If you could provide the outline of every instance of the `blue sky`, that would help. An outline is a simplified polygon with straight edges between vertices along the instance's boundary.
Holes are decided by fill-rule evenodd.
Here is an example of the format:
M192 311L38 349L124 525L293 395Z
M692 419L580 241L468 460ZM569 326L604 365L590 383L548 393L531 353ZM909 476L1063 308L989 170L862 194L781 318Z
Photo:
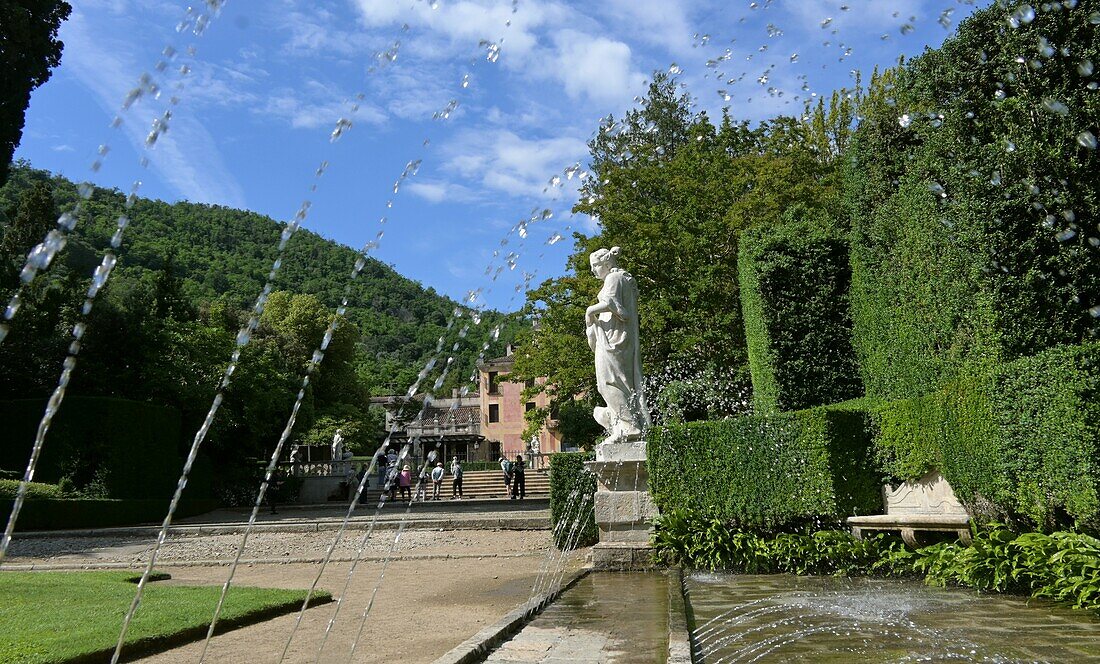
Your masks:
M602 116L631 109L655 69L680 71L681 83L714 118L728 105L735 117L753 120L801 112L804 99L852 84L852 70L868 71L940 43L974 7L968 0L608 0L597 2L479 0L230 0L201 36L176 29L188 6L165 0L72 0L73 14L60 33L66 45L61 68L33 96L18 157L65 176L127 191L140 179L142 196L248 208L286 221L306 198L313 202L306 228L358 248L385 230L374 255L406 275L457 299L480 287L488 306L517 309L525 277L536 282L563 272L572 229L591 232L599 221L568 214L587 155L586 143ZM122 101L144 73L158 84L161 95L145 95L122 112ZM166 131L148 151L144 140L166 108L173 112ZM100 170L89 169L101 144L111 147ZM341 117L353 123L337 142L329 138ZM534 214L525 239L508 232ZM506 268L495 282L485 272L493 261ZM513 251L515 270L500 261ZM109 128L116 114L124 120L118 129ZM323 177L314 174L327 161Z

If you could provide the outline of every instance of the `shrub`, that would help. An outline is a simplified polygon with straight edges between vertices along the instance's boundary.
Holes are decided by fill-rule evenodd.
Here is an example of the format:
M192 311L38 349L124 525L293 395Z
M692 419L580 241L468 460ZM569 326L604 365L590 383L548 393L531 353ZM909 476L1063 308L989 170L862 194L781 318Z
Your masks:
M25 502L20 512L16 527L17 532L47 530L101 528L142 524L160 524L168 510L169 500L148 500L134 499L120 500L80 498L72 499L39 498ZM180 518L199 514L218 508L218 501L206 499L185 499L179 503L175 517ZM13 500L0 497L0 521L5 523L10 516Z
M595 476L584 467L584 462L593 459L593 455L585 453L558 453L550 456L549 468L550 486L550 508L551 526L555 544L560 549L564 549L571 541L575 547L589 546L598 542L598 531L595 523L594 496L596 489Z
M848 300L850 277L847 241L815 222L790 223L747 232L741 239L739 258L739 279L749 361L752 375L754 410L759 413L795 410L843 401L861 395L862 386L851 343L851 323Z
M34 482L30 482L25 495L27 500L33 500L55 498L63 498L63 493L61 488L57 485ZM14 500L17 494L18 488L20 484L19 480L0 479L0 501L5 500Z
M959 497L979 520L1014 519L1046 532L1067 525L1091 531L1100 531L1100 344L1095 342L1077 346L1060 346L954 382L939 391L912 399L884 404L877 412L876 454L890 476L911 480L934 468L940 469Z
M744 528L769 530L812 521L835 523L850 515L872 513L881 510L880 491L871 456L870 418L858 402L766 416L748 416L726 420L669 425L652 429L648 449L649 488L662 512L684 510Z
M72 396L67 398L53 421L37 467L35 478L52 484L67 476L82 493L99 486L104 495L113 498L149 498L170 496L183 463L178 450L180 442L180 415L175 409L117 398ZM20 470L25 467L45 405L44 399L27 399L0 402L0 422L4 423L6 445L0 445L0 467Z

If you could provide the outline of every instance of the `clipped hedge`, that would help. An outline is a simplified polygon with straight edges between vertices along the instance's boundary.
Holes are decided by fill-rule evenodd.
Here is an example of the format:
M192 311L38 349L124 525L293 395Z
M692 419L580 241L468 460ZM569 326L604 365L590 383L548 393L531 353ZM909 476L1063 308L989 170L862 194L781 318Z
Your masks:
M852 327L847 298L851 276L846 239L817 223L809 222L792 222L748 232L742 236L739 254L739 279L750 369L752 376L754 409L758 414L801 409L844 401L862 395L862 385L851 341Z
M23 505L16 526L16 532L48 530L86 529L161 523L168 510L169 500L145 500L135 499L121 500L99 499L41 499L27 500ZM216 509L219 505L218 501L207 499L191 499L183 498L177 509L175 518L183 518L200 514ZM0 499L0 523L6 523L12 510L13 500Z
M584 462L594 460L594 455L587 453L555 453L549 457L550 497L550 515L552 532L556 546L563 549L571 540L575 547L589 546L598 542L598 532L595 520L593 496L596 490L595 476L584 467Z
M1026 357L1056 345L1082 343L1096 327L1088 309L1100 303L1100 263L1092 243L1100 216L1100 153L1077 140L1084 130L1095 134L1100 103L1077 65L1100 60L1100 35L1088 19L1098 6L1093 1L1053 4L1056 10L1035 12L1034 19L1009 28L1010 15L1024 4L995 2L961 22L944 44L875 79L860 109L861 120L846 154L848 197L852 222L852 293L854 337L867 394L881 399L904 399L936 390L978 368ZM1073 55L1048 57L1046 43Z
M881 499L877 472L872 461L870 416L858 401L832 406L766 416L748 416L728 420L674 424L652 430L648 449L649 487L661 512L685 511L703 518L714 518L744 529L778 530L812 523L840 523L846 516L881 512Z
M51 426L35 473L35 481L57 483L63 476L72 479L77 489L85 490L93 484L111 498L149 499L170 496L183 464L179 451L181 425L179 412L169 407L115 398L70 396L66 398ZM4 429L0 436L0 467L21 472L25 469L46 401L41 399L25 399L0 402L0 419Z
M25 500L54 499L59 499L64 497L61 489L58 485L35 482L29 482L26 489ZM19 480L5 479L0 479L0 500L14 500L16 496L21 483Z
M964 503L979 519L1021 519L1033 527L1048 531L1066 525L1100 532L1100 344L1094 342L1078 346L1061 346L1001 366L985 374L970 375L937 392L912 399L884 404L877 411L876 453L886 471L897 478L914 479L932 468L939 468Z

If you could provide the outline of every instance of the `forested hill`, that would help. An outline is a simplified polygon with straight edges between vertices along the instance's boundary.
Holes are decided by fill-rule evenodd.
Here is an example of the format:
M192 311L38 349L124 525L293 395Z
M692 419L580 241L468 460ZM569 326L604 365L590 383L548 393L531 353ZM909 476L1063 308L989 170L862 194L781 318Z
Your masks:
M250 307L263 285L273 261L279 237L285 224L260 214L220 206L139 198L128 213L132 222L126 233L116 270L138 278L163 271L166 265L179 280L186 298L200 306L220 300L232 308ZM376 392L394 388L404 390L425 358L432 353L457 303L401 275L381 261L370 259L354 288L346 315L362 333L359 371ZM303 229L291 239L274 289L314 295L329 307L336 308L356 258L356 250ZM85 206L69 245L70 261L87 262L88 273L108 246L118 216L124 211L125 193L97 187ZM10 180L0 189L0 214L14 209L22 193L38 181L50 181L58 208L68 210L79 199L75 183L24 164L13 164ZM470 335L471 343L461 350L458 365L469 371L482 335ZM481 324L491 326L505 317L492 311ZM505 330L500 343L510 336Z

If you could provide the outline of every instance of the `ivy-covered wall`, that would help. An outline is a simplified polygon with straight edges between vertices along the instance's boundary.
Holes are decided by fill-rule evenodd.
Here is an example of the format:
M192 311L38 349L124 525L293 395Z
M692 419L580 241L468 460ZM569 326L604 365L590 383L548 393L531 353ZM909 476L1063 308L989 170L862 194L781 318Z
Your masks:
M720 519L742 528L772 530L808 525L837 524L850 515L881 512L879 474L872 461L870 416L856 404L840 404L836 406L763 416L748 416L726 420L675 424L651 430L648 448L649 489L662 513L684 510L707 517Z
M801 409L844 401L861 395L862 386L851 342L851 322L848 299L850 272L847 243L843 237L816 221L789 222L782 225L750 231L742 236L739 255L739 274L743 313L753 387L754 411L761 414Z

